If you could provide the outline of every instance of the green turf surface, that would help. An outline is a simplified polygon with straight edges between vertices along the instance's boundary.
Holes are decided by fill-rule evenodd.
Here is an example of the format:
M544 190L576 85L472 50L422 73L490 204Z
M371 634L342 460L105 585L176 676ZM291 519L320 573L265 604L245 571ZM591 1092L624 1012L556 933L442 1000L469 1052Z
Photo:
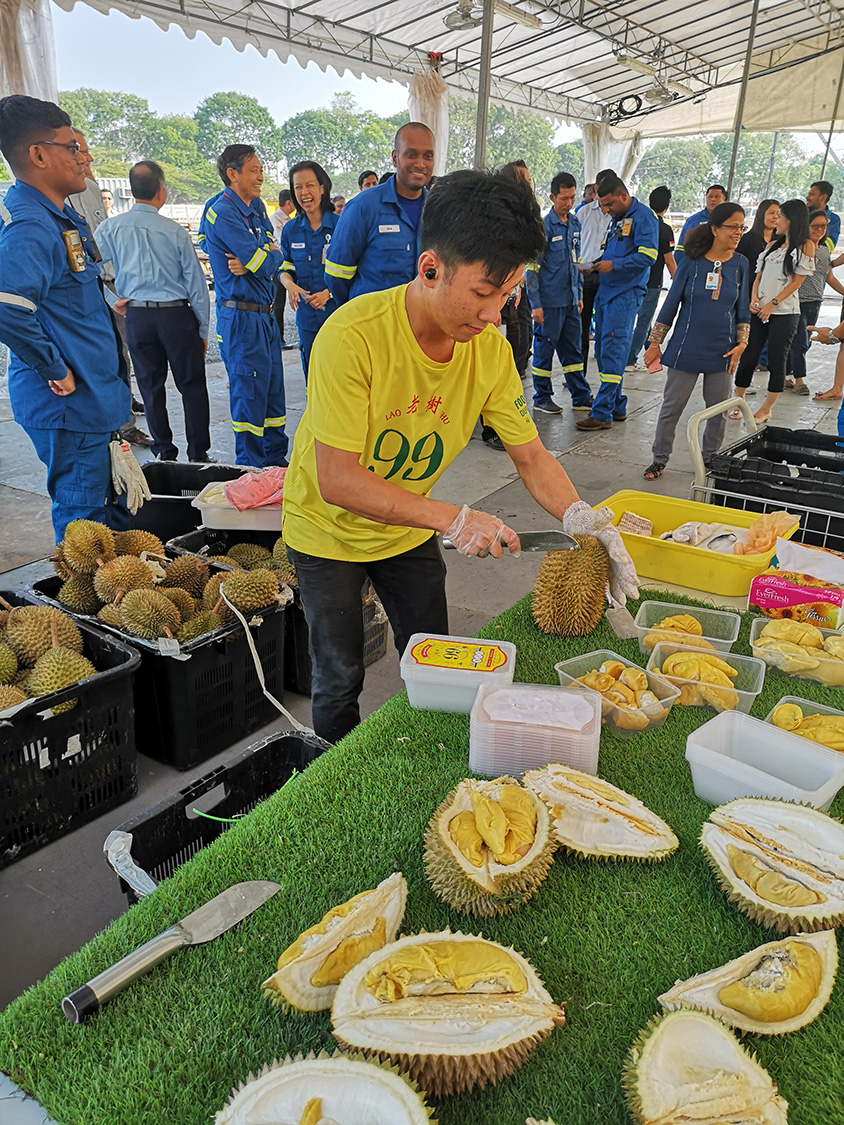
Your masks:
M276 1056L332 1046L329 1015L287 1015L271 1007L257 986L274 971L277 954L330 907L401 869L410 885L403 933L452 927L511 944L534 963L555 1000L566 1004L567 1020L512 1078L489 1090L445 1100L437 1107L441 1125L522 1125L528 1115L553 1118L559 1125L611 1125L629 1120L619 1082L623 1059L638 1031L658 1011L656 996L679 979L709 969L777 935L748 921L725 900L699 851L697 837L711 807L695 798L684 756L686 735L713 715L713 711L676 707L661 731L624 740L602 735L599 774L635 794L671 824L681 841L680 851L660 865L588 863L559 854L539 895L513 915L483 924L453 912L432 895L422 869L422 837L428 818L449 789L467 774L469 716L413 711L402 694L391 700L347 738L205 850L0 1015L0 1067L64 1125L206 1125L235 1083ZM211 944L179 952L112 1002L88 1025L72 1028L60 1013L61 997L235 881L268 878L281 882L282 890L255 914ZM790 1125L844 1124L844 988L838 985L826 1010L812 1026L782 1039L745 1038L790 1103ZM527 598L489 624L483 634L517 643L516 680L554 683L554 662L591 649L608 648L644 665L637 641L619 641L605 623L588 639L546 638L533 627ZM844 692L770 674L752 712L761 719L782 695L795 694L834 706L844 704ZM749 656L749 615L733 651ZM688 604L687 599L648 592L648 597ZM844 793L830 811L844 816Z

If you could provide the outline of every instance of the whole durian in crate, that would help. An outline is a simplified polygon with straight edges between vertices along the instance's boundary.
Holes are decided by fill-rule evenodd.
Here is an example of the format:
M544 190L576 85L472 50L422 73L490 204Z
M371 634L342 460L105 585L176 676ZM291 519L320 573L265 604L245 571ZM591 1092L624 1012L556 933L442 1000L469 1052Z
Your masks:
M566 636L585 636L592 632L601 621L606 603L606 592L609 575L609 563L606 550L594 536L575 534L580 549L548 552L541 563L534 588L531 610L535 623L542 632Z

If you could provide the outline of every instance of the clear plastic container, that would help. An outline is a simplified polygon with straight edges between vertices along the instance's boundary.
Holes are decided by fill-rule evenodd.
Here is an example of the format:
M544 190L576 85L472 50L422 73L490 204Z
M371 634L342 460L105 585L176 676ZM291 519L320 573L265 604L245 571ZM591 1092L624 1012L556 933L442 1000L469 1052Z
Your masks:
M679 615L687 615L699 622L703 631L701 639L707 641L717 652L729 652L738 637L741 621L740 614L699 607L694 607L656 601L644 601L640 605L635 621L641 651L649 655L653 647L645 645L645 637L654 632L656 625L667 617ZM670 632L664 631L657 634L656 640L672 641ZM694 640L684 642L694 646Z
M592 774L597 772L601 725L601 696L590 689L516 683L503 687L487 683L480 687L471 711L469 767L473 772L492 777L507 775L518 777L526 770L539 768L549 763L561 763ZM561 695L567 697L583 714L576 719L586 719L579 729L530 721L530 711L538 702L550 708L559 703ZM507 692L504 703L509 703L514 720L494 718L486 708L502 703L502 699L489 699L499 692ZM519 710L520 696L524 701L524 712Z
M248 531L271 531L281 534L282 509L278 507L258 507L240 511L228 501L215 503L209 502L209 495L218 491L220 487L219 482L212 482L205 486L200 493L191 500L191 505L200 511L203 525L209 528Z
M500 687L512 683L515 668L516 646L510 642L443 635L417 633L411 636L401 660L400 669L406 688L410 705L418 709L470 713L479 687L485 683Z
M742 797L761 797L807 804L825 812L844 783L844 755L735 710L716 715L687 737L685 756L690 765L695 793L702 799L717 805Z
M656 674L646 671L649 689L662 704L662 714L650 719L646 726L637 728L631 725L631 714L602 697L603 722L616 735L626 738L640 733L644 730L655 730L662 726L680 692L674 685ZM586 687L576 683L579 677L598 670L605 661L618 661L627 666L638 667L611 650L598 650L557 663L555 667L561 686Z
M803 679L831 687L844 687L844 660L834 659L827 655L818 657L818 664L816 668L791 671L779 666L780 655L763 647L756 646L756 642L766 625L770 624L772 619L765 617L758 617L752 622L750 636L750 645L755 657L760 659L777 674L791 678ZM825 636L843 636L838 630L818 629Z
M765 665L761 660L732 653L718 653L718 658L724 661L738 673L731 681L731 687L738 697L734 709L748 713L764 682ZM660 641L655 647L648 662L647 669L660 675L664 679L680 688L680 695L676 705L690 705L722 709L713 703L704 702L686 703L684 688L688 689L690 695L700 695L694 689L698 687L709 687L725 693L731 690L727 686L700 684L697 680L670 675L660 671L666 658L676 653L686 653L693 657L707 655L703 651L693 647Z
M832 716L844 721L844 710L840 710L798 697L789 695L780 699L767 715L764 721L773 725L773 716L778 707L788 704L794 704L801 708L804 718L817 715ZM819 745L823 745L794 732L789 732L800 738L805 743ZM824 747L838 754L844 767L844 752L831 747Z

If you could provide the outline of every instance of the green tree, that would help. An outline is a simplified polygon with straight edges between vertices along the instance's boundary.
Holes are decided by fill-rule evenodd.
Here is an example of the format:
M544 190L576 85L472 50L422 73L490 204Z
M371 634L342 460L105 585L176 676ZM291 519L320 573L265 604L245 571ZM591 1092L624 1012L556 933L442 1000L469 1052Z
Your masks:
M391 122L361 108L350 93L342 92L335 95L330 106L303 112L288 119L281 128L285 161L289 167L301 160L312 159L322 164L332 178L341 173L357 173L369 167L384 171L390 167L393 135L394 131Z
M116 150L122 160L132 163L144 156L144 144L154 116L146 100L131 94L114 91L101 91L88 88L81 88L77 90L59 93L59 105L69 114L74 125L83 131L90 146L102 147Z
M559 170L557 153L552 144L553 131L550 122L540 115L524 110L513 110L498 106L490 106L487 134L486 164L491 167L499 167L515 159L524 160L530 172L534 186L539 194L547 194L553 174ZM474 102L451 96L449 100L449 132L448 169L472 168L474 160L476 121L476 107Z
M212 95L199 104L194 116L197 125L196 142L201 153L209 160L215 160L227 145L237 143L253 145L264 163L277 163L281 158L282 147L280 131L268 110L252 97L234 92L220 92Z
M581 139L573 142L564 142L556 147L556 158L557 166L555 171L567 171L576 178L578 188L577 201L579 202L585 180L583 143Z
M713 152L708 140L700 137L688 138L668 138L656 141L643 156L634 177L638 193L645 199L651 190L658 185L667 184L672 192L672 208L681 211L692 211L701 208L706 184L712 180Z

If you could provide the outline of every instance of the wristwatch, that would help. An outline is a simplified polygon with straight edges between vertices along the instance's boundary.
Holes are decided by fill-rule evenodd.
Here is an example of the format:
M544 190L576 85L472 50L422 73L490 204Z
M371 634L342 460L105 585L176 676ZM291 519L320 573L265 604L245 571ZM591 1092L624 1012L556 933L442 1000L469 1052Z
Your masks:
M775 297L775 298L772 299L771 303L776 307L779 303L779 299Z

